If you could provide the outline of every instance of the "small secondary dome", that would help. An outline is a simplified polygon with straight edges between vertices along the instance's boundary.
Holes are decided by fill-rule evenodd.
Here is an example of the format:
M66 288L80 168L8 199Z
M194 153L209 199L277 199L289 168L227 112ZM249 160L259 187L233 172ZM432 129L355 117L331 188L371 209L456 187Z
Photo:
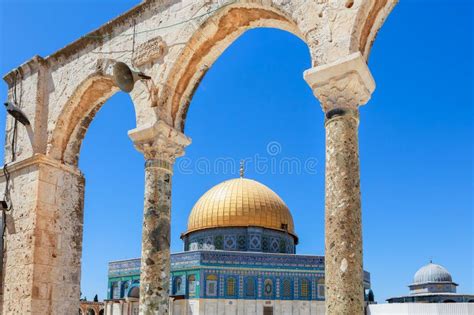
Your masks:
M213 187L209 190L197 201L192 210L188 220L188 228L186 234L200 230L215 228L230 227L246 227L250 226L261 227L276 230L285 231L292 235L296 238L292 216L288 208L282 199L268 187L254 180L242 177L225 181Z
M417 271L414 276L414 284L422 283L435 282L452 282L452 278L450 273L443 267L439 265L431 263L424 266Z

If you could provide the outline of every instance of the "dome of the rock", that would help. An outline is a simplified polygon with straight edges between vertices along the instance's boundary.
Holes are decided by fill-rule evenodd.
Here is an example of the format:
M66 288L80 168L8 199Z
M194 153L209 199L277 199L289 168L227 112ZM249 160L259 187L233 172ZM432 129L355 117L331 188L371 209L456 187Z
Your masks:
M243 178L237 178L225 181L213 187L209 190L197 201L192 210L189 217L187 230L185 234L201 230L228 227L258 227L286 232L296 237L294 229L293 219L288 207L284 202L276 193L266 186L254 180Z

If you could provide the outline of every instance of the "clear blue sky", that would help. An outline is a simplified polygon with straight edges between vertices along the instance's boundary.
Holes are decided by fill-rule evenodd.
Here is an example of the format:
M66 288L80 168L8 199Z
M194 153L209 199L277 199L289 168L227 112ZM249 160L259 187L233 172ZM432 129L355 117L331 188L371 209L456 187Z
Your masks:
M360 145L364 249L364 267L371 272L373 287L377 300L407 293L414 272L431 258L449 269L461 292L474 293L473 264L473 72L472 55L473 6L471 1L401 0L378 35L368 63L378 86L369 104L361 108ZM311 66L306 45L293 35L273 29L259 29L247 32L222 55L206 75L192 100L185 132L194 140L185 155L194 162L207 157L211 162L223 156L237 160L257 154L269 158L266 147L270 141L281 143L281 152L276 158L289 157L317 159L316 173L289 174L257 173L252 165L248 165L247 176L267 184L284 199L292 211L300 241L297 252L322 255L324 251L324 137L323 114L317 101L302 78L302 72ZM119 92L107 102L97 115L84 140L79 164L87 179L86 191L82 278L82 291L90 300L96 292L100 298L106 297L107 261L137 257L140 253L143 194L143 158L133 147L126 132L134 127L134 111L128 95ZM0 0L0 72L4 74L36 54L46 56L133 6L139 1L50 1ZM173 179L172 251L182 251L180 233L185 230L187 217L193 205L206 190L223 180L237 175L214 172L204 175L194 170L191 175L177 171ZM0 111L0 129L4 130L4 112ZM4 82L0 87L0 95L7 96Z

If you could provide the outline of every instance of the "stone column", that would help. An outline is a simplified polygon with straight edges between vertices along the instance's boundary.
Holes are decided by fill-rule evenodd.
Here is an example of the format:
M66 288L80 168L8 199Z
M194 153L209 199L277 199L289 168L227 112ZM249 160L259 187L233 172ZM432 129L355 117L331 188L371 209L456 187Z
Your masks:
M170 256L170 220L171 198L171 181L173 166L175 159L184 154L184 149L190 142L189 138L161 121L150 127L139 130L133 130L129 134L138 150L145 154L145 183L144 214L142 236L142 250L140 284L140 314L146 315L163 314L168 314L169 302Z
M325 255L326 315L364 315L363 274L361 208L358 141L359 106L367 103L375 87L374 81L367 66L366 61L360 53L354 53L334 63L313 68L306 71L304 77L321 103L325 114L326 140L325 209Z
M29 158L10 164L7 168L10 175L9 186L12 207L6 214L6 224L3 272L3 314L77 314L79 307L82 240L84 179L80 171L41 154L37 154ZM0 191L5 191L6 179L0 170Z

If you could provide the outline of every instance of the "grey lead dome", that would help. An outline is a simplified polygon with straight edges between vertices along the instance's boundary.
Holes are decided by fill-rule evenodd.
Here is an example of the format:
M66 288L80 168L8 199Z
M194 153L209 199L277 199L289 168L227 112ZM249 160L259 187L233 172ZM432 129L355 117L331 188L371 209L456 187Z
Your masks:
M443 267L437 264L429 263L421 268L415 273L414 278L414 284L424 283L431 282L452 282L452 278L450 273Z

